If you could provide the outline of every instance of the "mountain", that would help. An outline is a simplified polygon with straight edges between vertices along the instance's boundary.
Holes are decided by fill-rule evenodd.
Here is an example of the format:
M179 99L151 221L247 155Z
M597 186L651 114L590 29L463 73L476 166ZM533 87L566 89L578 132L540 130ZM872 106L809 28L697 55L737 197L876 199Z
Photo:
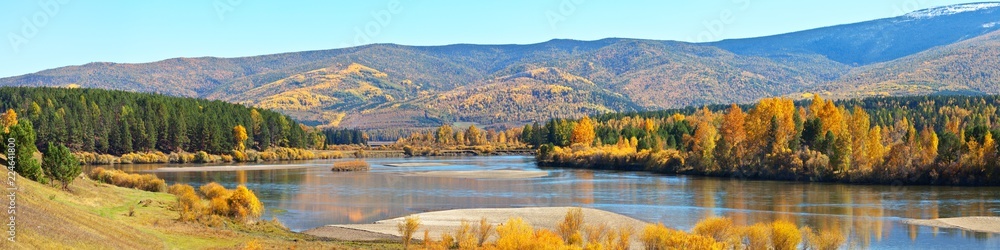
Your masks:
M834 97L845 98L871 96L909 95L943 93L967 94L971 95L994 94L1000 93L1000 30L985 35L954 44L935 48L896 60L857 68L837 79L818 87L818 91Z
M65 86L113 89L222 100L278 110L308 125L365 128L427 127L452 122L474 122L486 126L512 126L553 117L574 117L605 112L670 108L718 103L747 103L769 96L794 96L816 91L833 97L930 93L1000 93L993 69L998 68L996 35L1000 27L1000 3L975 3L920 10L902 16L764 37L701 43L614 38L593 41L557 40L525 45L480 45L412 46L377 44L341 49L287 53L237 58L178 58L139 64L97 63L52 69L25 75L0 79L0 86Z
M854 66L865 65L897 59L935 47L950 44L968 39L1000 29L1000 3L972 3L921 10L897 17L809 30L785 34L757 38L726 40L710 44L739 54L763 56L777 60L799 60L804 57L821 56L838 63Z

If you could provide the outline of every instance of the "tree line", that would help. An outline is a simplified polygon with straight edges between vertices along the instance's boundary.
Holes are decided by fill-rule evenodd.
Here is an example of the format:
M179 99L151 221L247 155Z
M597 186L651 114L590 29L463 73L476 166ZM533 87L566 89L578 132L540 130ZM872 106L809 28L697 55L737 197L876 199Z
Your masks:
M644 169L663 172L768 179L870 183L1000 185L1000 167L997 142L1000 138L1000 125L997 121L1000 96L942 96L886 97L831 101L815 96L810 100L796 102L785 98L764 99L751 106L734 105L622 114L609 114L576 120L566 119L553 119L544 124L530 124L522 129L521 140L540 149L538 159L544 164L574 167L628 169Z
M65 145L72 151L119 155L134 152L192 152L203 151L215 154L226 154L235 149L254 149L262 151L272 147L315 148L322 147L326 140L322 132L302 125L284 115L271 111L218 101L98 89L3 87L0 91L0 110L12 109L31 124L36 135L35 146L45 152L49 143L56 145ZM236 131L237 126L241 127L242 131Z

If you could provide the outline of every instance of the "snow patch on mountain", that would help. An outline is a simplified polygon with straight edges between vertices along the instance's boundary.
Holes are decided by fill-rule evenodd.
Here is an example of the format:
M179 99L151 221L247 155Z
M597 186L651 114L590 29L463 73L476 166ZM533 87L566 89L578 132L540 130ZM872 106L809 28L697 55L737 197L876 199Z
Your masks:
M985 9L1000 7L1000 3L994 2L992 3L978 3L954 5L915 11L908 14L905 16L912 18L930 18L939 16L950 15L966 12L977 11Z

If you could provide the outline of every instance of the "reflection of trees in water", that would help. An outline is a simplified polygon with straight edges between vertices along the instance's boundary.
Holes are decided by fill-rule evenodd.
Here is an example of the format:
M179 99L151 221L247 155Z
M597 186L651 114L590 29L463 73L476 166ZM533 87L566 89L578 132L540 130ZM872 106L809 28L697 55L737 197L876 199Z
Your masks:
M572 193L574 203L581 204L594 204L594 172L590 171L579 171L572 174L577 177L573 184Z
M937 188L920 189L891 193L892 187L880 186L841 185L837 184L746 181L708 178L689 178L684 188L694 195L693 204L706 210L701 219L713 216L726 216L732 218L736 225L748 225L759 222L786 220L821 231L837 230L847 237L850 245L861 248L867 248L889 236L893 227L886 225L888 217L917 218L931 218L991 215L989 200L996 200L995 194L959 188L949 188L946 196L941 195ZM920 230L930 230L935 237L941 229L906 225L902 228L910 239L917 240ZM994 235L956 230L950 234L979 239L990 239ZM941 199L960 203L947 216L942 216ZM719 207L727 208L729 212L717 212ZM887 200L901 204L885 204ZM715 198L721 194L721 201Z

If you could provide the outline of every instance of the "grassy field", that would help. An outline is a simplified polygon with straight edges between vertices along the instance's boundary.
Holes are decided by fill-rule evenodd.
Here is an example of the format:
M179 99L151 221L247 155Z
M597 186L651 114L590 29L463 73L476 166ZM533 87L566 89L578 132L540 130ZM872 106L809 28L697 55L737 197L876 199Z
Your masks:
M16 183L20 188L16 197L16 243L3 239L0 249L242 249L260 246L266 249L401 249L401 245L396 242L347 242L321 238L289 231L275 221L269 221L248 225L228 222L216 227L209 227L202 224L176 221L179 215L173 207L178 203L173 195L122 188L96 182L81 176L70 185L70 192L51 185L46 185L19 178ZM9 216L5 215L2 223L7 224ZM0 170L6 176L7 170Z

